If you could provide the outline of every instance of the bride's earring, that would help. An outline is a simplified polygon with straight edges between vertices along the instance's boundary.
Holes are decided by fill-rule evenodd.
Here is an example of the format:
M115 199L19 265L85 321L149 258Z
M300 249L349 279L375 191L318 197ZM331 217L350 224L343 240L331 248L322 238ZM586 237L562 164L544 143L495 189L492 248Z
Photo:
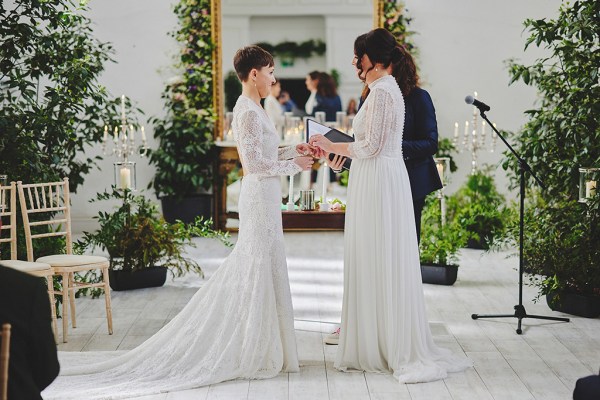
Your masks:
M378 72L378 68L375 68L375 72Z

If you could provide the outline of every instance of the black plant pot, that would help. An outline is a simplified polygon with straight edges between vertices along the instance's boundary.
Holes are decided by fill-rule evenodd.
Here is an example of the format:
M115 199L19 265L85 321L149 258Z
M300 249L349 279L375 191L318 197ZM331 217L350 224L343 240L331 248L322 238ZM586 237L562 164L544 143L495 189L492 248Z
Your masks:
M176 220L180 220L186 223L190 223L194 221L198 215L207 219L212 218L212 195L208 194L200 194L192 197L185 197L182 199L178 199L174 197L165 197L161 198L162 209L165 220L170 223L174 223Z
M423 264L421 264L421 268L422 282L425 283L443 285L452 285L457 281L458 266L456 265Z
M143 269L135 271L113 270L109 270L110 286L114 291L119 291L163 286L166 280L167 271L168 269L164 267L148 267Z
M546 295L546 300L548 305L552 310L583 317L590 318L595 318L600 316L600 296L583 295L560 291L552 291Z

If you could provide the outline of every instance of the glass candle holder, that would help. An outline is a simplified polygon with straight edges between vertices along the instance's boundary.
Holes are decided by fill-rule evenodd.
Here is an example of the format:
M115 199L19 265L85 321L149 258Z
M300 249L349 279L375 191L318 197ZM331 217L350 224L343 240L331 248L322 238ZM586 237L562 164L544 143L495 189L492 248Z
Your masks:
M590 199L597 195L597 188L599 183L600 177L600 168L579 168L580 177L579 182L579 202L586 203Z
M444 187L447 185L448 181L448 175L450 160L448 157L440 157L438 158L434 158L436 165L437 170L440 177L441 182Z
M136 163L132 161L124 161L120 162L114 162L115 180L115 184L118 189L129 189L135 192L136 188Z

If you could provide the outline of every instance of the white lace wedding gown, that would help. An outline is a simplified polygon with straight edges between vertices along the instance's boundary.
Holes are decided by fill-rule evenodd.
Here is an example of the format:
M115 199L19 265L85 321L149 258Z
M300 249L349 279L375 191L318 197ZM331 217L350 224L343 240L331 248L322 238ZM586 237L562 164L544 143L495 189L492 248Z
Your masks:
M299 370L293 320L293 312L288 278L280 211L281 195L279 176L294 174L302 170L292 161L279 161L298 156L294 148L278 149L279 139L274 127L262 108L246 97L240 96L234 109L233 128L244 170L239 203L239 234L235 248L215 273L198 291L182 311L157 333L138 347L128 352L60 352L61 374L55 382L43 392L44 399L117 399L194 388L237 378L256 379L275 377L281 371L294 372Z
M402 153L402 140L404 117L404 99L393 76L385 76L369 84L370 93L354 120L353 125L356 140L349 148L353 160L350 168L345 228L344 288L341 333L334 367L342 370L353 369L375 372L392 372L399 381L405 383L425 382L445 378L448 372L460 371L472 365L468 359L452 355L448 350L437 347L433 342L426 314L410 184Z

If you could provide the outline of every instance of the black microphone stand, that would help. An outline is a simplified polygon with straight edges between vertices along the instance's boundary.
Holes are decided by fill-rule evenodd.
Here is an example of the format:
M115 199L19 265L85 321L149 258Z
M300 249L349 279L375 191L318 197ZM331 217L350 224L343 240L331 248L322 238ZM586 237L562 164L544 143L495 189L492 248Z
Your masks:
M488 119L484 112L480 107L480 114L483 118L518 160L520 173L520 205L519 228L519 303L514 306L515 314L484 315L476 314L472 314L472 319L487 318L497 318L514 317L518 319L518 326L516 330L516 334L522 334L521 323L522 325L522 319L527 318L541 319L566 322L570 322L569 318L551 317L547 316L531 315L527 313L522 303L523 291L523 248L524 226L524 211L525 189L525 171L529 172L541 188L545 189L545 185L542 182L533 172L525 160L521 158L500 133Z

